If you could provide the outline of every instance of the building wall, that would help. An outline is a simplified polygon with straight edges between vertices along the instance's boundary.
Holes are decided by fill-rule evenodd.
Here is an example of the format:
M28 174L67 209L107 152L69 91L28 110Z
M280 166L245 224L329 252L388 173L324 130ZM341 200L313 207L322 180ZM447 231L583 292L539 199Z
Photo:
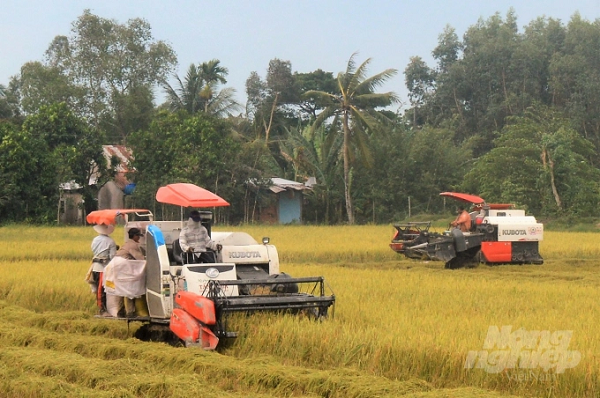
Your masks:
M302 195L301 191L289 190L278 194L278 203L279 223L283 224L296 223L300 223L302 220L301 216L302 204Z
M261 206L259 215L258 220L263 223L274 224L278 224L278 205L279 204L275 203L262 208Z
M120 209L124 208L124 193L117 183L113 181L109 181L101 187L98 193L98 210L109 209Z
M82 194L74 192L61 192L59 202L58 224L72 224L79 225L83 224L83 199Z

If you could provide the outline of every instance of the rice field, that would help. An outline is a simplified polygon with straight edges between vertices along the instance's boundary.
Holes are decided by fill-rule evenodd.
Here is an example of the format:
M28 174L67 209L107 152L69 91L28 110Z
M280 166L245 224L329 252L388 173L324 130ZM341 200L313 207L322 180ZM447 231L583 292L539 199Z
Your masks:
M91 227L48 227L8 226L0 228L0 396L13 397L462 397L596 397L600 395L600 336L595 323L600 317L599 234L546 231L540 250L546 264L539 266L481 266L475 269L445 270L442 263L414 261L399 256L387 247L394 229L390 226L277 226L217 227L213 230L245 230L258 240L268 235L280 254L281 270L295 276L323 275L337 296L335 310L330 318L320 323L301 317L262 314L236 317L232 325L240 336L214 353L142 341L133 338L137 324L95 319L94 298L83 279L91 258L90 243L95 234ZM470 351L483 351L489 327L510 326L514 330L559 332L573 331L567 349L580 353L580 362L561 373L545 372L541 364L530 369L506 369L496 374L477 367L465 369L465 361ZM118 244L123 244L123 229L117 229L113 235Z

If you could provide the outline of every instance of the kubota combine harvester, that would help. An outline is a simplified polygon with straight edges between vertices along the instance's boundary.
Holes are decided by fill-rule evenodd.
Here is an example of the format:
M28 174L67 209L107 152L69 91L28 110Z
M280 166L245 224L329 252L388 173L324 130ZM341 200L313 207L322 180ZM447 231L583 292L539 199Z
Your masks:
M144 334L146 338L163 340L175 336L187 346L199 346L205 349L215 349L220 340L238 335L227 329L227 316L234 312L277 311L306 313L317 318L327 317L329 308L335 304L335 297L322 276L295 278L280 272L277 249L264 237L261 245L245 232L215 232L211 230L212 212L201 211L202 221L213 241L223 246L221 252L215 253L217 262L186 264L178 240L184 221L155 221L150 210L140 209L97 210L88 215L87 220L90 224L115 224L120 216L124 221L125 237L127 241L129 228L138 228L146 232L141 241L146 253L146 260L127 262L122 273L116 272L116 283L135 283L131 275L141 275L138 284L142 286L147 306L147 316L137 316L133 318L114 318L145 323L137 334ZM168 185L159 189L156 195L157 202L195 208L204 208L230 205L226 201L210 192L194 185L181 183ZM143 267L143 272L129 272L131 267Z
M446 268L458 268L466 266L475 266L481 263L492 265L499 264L543 264L543 260L539 253L539 242L543 240L543 225L532 216L526 216L524 210L514 209L512 204L488 204L480 197L468 194L451 192L442 192L441 196L452 198L472 205L471 218L471 230L464 232L457 228L452 228L442 233L428 231L432 222L411 222L394 225L396 232L390 244L391 249L410 258L418 259L444 261Z

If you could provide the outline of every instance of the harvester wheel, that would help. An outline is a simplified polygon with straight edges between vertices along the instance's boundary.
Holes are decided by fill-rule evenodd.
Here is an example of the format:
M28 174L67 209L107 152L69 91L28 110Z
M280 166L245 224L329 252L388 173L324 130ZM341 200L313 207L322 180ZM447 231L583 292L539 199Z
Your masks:
M462 258L458 257L454 257L445 263L445 268L448 269L456 269L464 267L464 264Z
M164 342L172 346L178 347L183 345L183 341L176 336L168 327L164 325L149 324L145 324L135 331L134 337L140 340L150 342Z
M478 264L487 264L487 261L484 254L483 254L480 249L476 254L474 258L474 261L475 263L473 267L476 267L480 265Z
M465 267L468 268L477 268L480 264L479 253L477 253L475 257L469 261L465 263Z
M301 316L305 317L312 320L318 321L322 321L326 319L327 319L327 309L317 308L305 308L307 309L302 309L300 312Z

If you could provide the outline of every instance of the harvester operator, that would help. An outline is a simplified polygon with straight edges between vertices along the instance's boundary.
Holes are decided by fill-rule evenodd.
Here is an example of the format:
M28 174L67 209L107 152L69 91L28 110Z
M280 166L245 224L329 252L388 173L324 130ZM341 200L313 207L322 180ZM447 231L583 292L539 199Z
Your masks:
M456 219L451 223L452 226L458 228L463 232L468 232L471 228L471 218L469 213L465 210L464 206L459 206L458 209L458 215Z
M201 218L200 213L196 210L190 211L190 216L186 227L183 228L179 236L179 243L182 251L188 253L183 255L184 262L191 263L214 263L216 259L213 253L207 253L207 248L213 250L220 251L222 246L212 241L206 228L201 223Z

